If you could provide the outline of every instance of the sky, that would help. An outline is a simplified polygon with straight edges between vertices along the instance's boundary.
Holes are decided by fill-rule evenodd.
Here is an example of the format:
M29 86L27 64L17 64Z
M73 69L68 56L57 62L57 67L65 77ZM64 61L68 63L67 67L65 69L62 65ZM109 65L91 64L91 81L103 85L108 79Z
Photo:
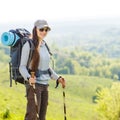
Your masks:
M0 24L5 23L24 22L30 21L34 21L38 19L45 19L51 21L71 21L85 19L96 19L110 17L120 17L120 0L0 0Z

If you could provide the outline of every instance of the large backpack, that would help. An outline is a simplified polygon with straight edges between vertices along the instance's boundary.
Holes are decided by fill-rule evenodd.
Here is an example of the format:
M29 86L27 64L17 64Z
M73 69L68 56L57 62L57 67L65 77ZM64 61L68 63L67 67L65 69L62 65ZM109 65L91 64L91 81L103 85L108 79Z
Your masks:
M27 64L27 70L30 63L32 57L33 49L34 51L34 46L32 41L33 40L29 38L30 32L25 29L17 29L16 30L12 30L8 31L19 36L19 38L16 43L12 46L10 46L10 58L11 58L9 63L10 79L10 87L12 87L12 80L15 80L16 85L18 83L16 82L24 84L25 82L25 81L21 74L20 75L19 69L21 58L21 53L23 45L28 41L28 42L30 46L29 58Z
M31 34L30 32L23 28L21 29L20 27L19 29L11 30L8 32L3 33L1 39L2 39L2 43L5 45L10 46L10 60L9 64L10 80L10 87L12 87L12 80L14 80L16 84L19 83L25 84L25 81L21 74L20 75L19 69L21 58L21 53L23 45L28 41L29 45L30 45L30 49L29 56L27 64L27 70L28 68L28 67L32 58L32 54L34 50L34 45L32 39L29 38ZM44 40L45 44L45 45L50 55L51 57L52 55L52 54L46 42ZM53 60L52 62L54 62ZM54 63L53 64L54 66Z

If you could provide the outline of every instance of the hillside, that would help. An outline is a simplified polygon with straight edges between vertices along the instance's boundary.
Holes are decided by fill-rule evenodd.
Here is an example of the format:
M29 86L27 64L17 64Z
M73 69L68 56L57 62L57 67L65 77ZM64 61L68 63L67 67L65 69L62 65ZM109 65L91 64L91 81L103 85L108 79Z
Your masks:
M67 86L65 91L66 93L67 116L67 118L70 120L88 120L88 114L89 116L89 120L94 120L92 119L96 116L95 109L95 105L93 102L93 97L95 94L97 88L101 88L110 87L112 83L112 80L110 79L100 78L96 77L92 77L69 75L64 75L65 78L67 82ZM25 94L25 90L24 86L17 84L19 85L15 85L13 82L13 86L11 89L9 86L9 80L8 71L6 71L7 67L6 69L0 70L1 75L0 82L0 120L3 120L3 115L5 118L5 116L9 117L9 120L23 120L24 114L25 114L26 104ZM63 102L62 89L60 85L58 89L53 88L55 87L55 82L53 81L50 82L49 91L49 102L47 116L47 120L62 120L63 118Z
M120 64L119 60L120 56L120 20L112 20L96 20L76 21L72 22L68 21L64 22L59 22L51 23L52 30L49 35L46 39L54 55L53 56L55 60L55 69L58 73L63 75L67 81L67 87L65 91L66 93L67 116L68 120L95 120L97 115L96 110L95 98L96 100L96 90L104 88L110 88L110 87L114 81L120 80ZM12 88L9 87L9 72L8 68L9 56L9 47L5 47L0 42L0 55L1 53L0 62L0 95L0 120L6 119L7 120L23 120L25 112L26 106L25 90L24 86L20 85L15 85L14 82ZM63 120L63 102L62 89L60 85L58 89L55 89L55 82L50 81L49 92L50 96L49 97L49 103L47 116L47 120ZM4 31L11 29L11 28L24 27L31 31L32 26L26 24L27 23L15 24L2 25L0 29L0 35Z

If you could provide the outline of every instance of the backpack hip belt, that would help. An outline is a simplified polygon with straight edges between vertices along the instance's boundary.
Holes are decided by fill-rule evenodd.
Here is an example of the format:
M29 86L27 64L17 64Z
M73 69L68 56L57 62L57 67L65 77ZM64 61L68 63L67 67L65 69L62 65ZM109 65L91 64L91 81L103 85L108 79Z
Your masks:
M35 74L36 77L39 77L44 74L48 74L50 77L52 73L51 73L50 69L48 69L46 70L42 71L44 70L37 70ZM31 70L28 71L31 72Z

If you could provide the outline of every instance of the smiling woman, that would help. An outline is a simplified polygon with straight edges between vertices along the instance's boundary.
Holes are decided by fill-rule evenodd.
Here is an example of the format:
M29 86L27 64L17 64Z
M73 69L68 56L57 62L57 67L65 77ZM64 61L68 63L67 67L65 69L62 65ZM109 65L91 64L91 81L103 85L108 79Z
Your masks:
M119 4L119 0L99 0L101 1L93 0L69 0L58 0L60 1L52 0L43 0L45 1L34 0L28 1L30 0L23 1L25 0L20 0L19 3L15 0L9 0L11 1L5 0L4 0L0 2L0 12L1 18L0 22L3 23L15 22L20 21L28 21L30 20L34 21L35 19L42 18L50 20L77 20L81 19L92 18L107 17L120 16L119 13L120 9ZM12 4L13 3L15 4Z
M30 49L29 42L27 42L23 45L22 49L20 65L19 70L21 74L24 78L26 82L27 100L27 109L25 117L25 120L36 120L36 118L39 118L41 120L45 120L46 116L48 101L48 91L49 81L50 79L54 79L55 80L57 84L61 83L63 88L65 87L65 81L62 77L57 75L55 71L49 66L50 60L50 55L48 50L46 46L46 42L43 40L46 36L49 30L51 29L46 20L37 20L34 24L34 26L32 34L32 38L34 46L34 50L32 54L32 58L29 66L27 70L27 62L29 58Z

